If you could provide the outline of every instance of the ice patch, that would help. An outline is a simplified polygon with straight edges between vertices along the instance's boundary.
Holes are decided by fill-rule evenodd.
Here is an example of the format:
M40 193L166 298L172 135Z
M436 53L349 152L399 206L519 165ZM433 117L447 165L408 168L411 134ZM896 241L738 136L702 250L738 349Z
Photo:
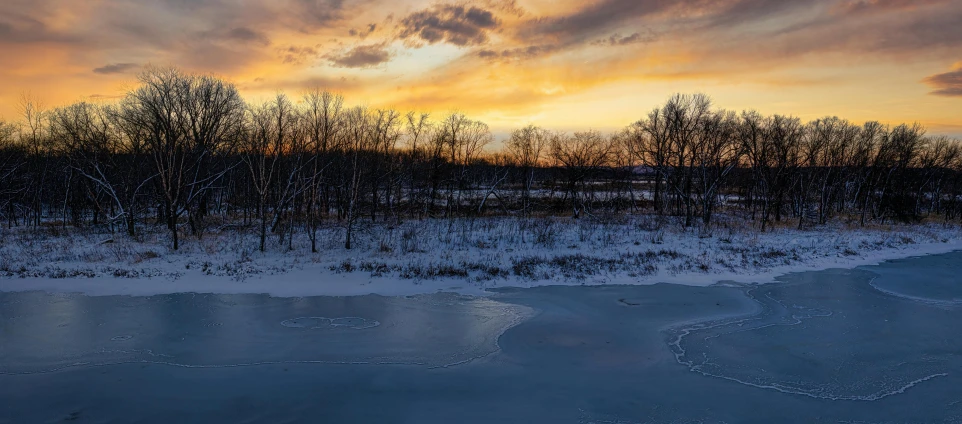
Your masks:
M378 321L359 317L341 317L337 318L317 317L300 317L282 321L280 325L290 328L297 328L320 329L318 330L341 328L355 330L362 330L377 327L381 324Z
M962 307L962 299L952 298L954 299L937 299L919 296L910 295L894 290L883 288L877 284L877 277L869 281L869 285L876 290L887 295L928 305L943 308L955 308Z
M0 345L17 347L0 352L0 375L46 373L69 369L127 364L152 364L190 368L224 368L279 364L399 364L438 368L454 367L500 352L498 340L503 333L534 314L530 308L479 297L450 294L421 295L408 298L312 298L305 301L281 298L184 294L152 298L97 299L97 310L113 312L114 319L104 322L98 319L83 319L93 298L75 295L64 298L58 308L84 315L51 337L41 338L28 337L28 328L49 328L65 321L60 316L47 314L45 308L23 307L27 319L13 323L18 330L0 338ZM5 296L42 304L59 296L33 292ZM131 328L131 322L138 324L136 331ZM176 314L161 312L176 309Z
M846 358L835 362L836 367L832 376L821 379L804 372L805 366L810 366L813 360L820 367L829 366L834 358L820 358L817 354L830 355L834 339L817 340L784 338L772 341L772 329L778 327L796 327L814 319L831 318L836 314L832 311L786 304L767 293L762 296L755 295L760 288L747 289L745 293L762 307L754 315L704 322L683 324L668 331L668 345L674 354L676 361L693 372L753 387L814 398L836 401L874 401L900 394L922 383L950 375L942 371L937 359L921 355L910 364L906 362L894 364L870 364L880 368L869 375L858 373L857 364ZM746 345L737 341L754 340L741 338L727 343L715 341L724 338L743 334L749 332L763 332L757 336L763 340L760 345ZM802 356L794 348L801 345L817 346L808 351L813 357ZM847 346L853 353L859 349L855 346ZM779 370L765 369L768 363ZM761 347L771 352L758 352Z

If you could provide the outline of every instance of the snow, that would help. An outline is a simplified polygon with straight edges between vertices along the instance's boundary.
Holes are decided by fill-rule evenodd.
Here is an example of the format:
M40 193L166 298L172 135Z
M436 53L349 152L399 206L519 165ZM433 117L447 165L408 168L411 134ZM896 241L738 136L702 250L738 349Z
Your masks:
M115 295L146 296L185 292L231 294L263 293L278 297L383 295L402 296L441 292L486 296L493 288L559 285L646 285L662 283L705 286L724 281L767 284L784 274L833 268L849 268L914 256L940 254L962 249L962 229L936 224L860 228L838 223L810 230L776 228L763 234L738 219L722 217L713 231L684 230L659 218L642 216L607 222L565 219L522 220L507 218L409 221L398 225L368 224L361 229L352 251L341 248L342 229L334 227L321 230L319 253L310 253L307 237L296 235L290 250L273 235L268 252L256 252L257 240L252 231L232 228L185 241L181 252L158 247L166 244L165 233L144 234L139 241L117 235L84 233L37 234L13 229L0 233L0 292L42 291L100 296Z
M37 278L7 279L0 280L0 292L44 291L54 293L79 293L90 296L149 296L180 293L248 294L267 294L274 297L286 297L337 296L342 297L375 294L385 296L404 296L442 292L452 292L473 295L487 295L482 287L451 280L434 280L417 283L389 278L371 278L362 274L346 275L324 275L326 270L311 268L295 270L282 275L258 276L239 281L230 277L205 275L199 271L189 272L178 278L144 278L126 279L104 276L89 278L69 278L65 279Z

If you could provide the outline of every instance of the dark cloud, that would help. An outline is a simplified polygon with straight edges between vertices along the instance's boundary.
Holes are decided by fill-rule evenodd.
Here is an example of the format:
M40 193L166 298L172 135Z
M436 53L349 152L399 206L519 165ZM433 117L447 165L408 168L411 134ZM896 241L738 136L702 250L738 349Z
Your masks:
M618 33L612 35L605 39L598 40L592 43L593 45L616 46L621 46L640 43L648 43L656 41L658 38L656 34L650 31L645 32L636 32L628 36L623 36Z
M747 45L753 46L753 50L764 57L783 60L805 55L838 52L861 55L933 57L955 49L962 48L962 1L954 0L939 6L908 12L894 9L889 13L858 17L844 16L836 14L820 15L805 23L760 34L756 33L739 35L715 34L714 48L727 42L733 50Z
M267 46L271 44L271 40L265 33L244 27L238 27L227 32L224 36L224 38L241 42L258 44L263 46Z
M36 10L26 9L22 12L17 9L6 10L7 6L0 4L0 42L7 43L36 43L51 42L70 43L77 42L79 38L74 35L57 31L52 29L40 19L35 16Z
M390 61L393 55L387 48L387 43L379 43L381 44L364 45L355 47L342 54L333 54L326 57L332 64L339 67L354 68L364 68L373 67Z
M312 61L319 57L318 46L288 46L278 50L283 62L287 64L304 64Z
M325 26L343 19L347 8L345 4L345 0L294 0L295 7L303 23L309 28L315 28L321 26Z
M777 27L796 25L797 17L814 14L821 15L818 11L825 5L836 0L794 0L790 1L778 0L730 0L699 8L701 13L695 15L690 18L695 24L712 31L728 28L742 28L762 23L773 18Z
M140 65L133 63L114 63L93 69L92 72L99 74L105 75L125 73L132 70L136 69L140 67Z
M949 0L851 0L844 1L836 7L836 12L844 14L853 14L886 11L894 9L909 9L937 4L945 3Z
M483 45L488 41L488 33L497 29L502 23L491 11L473 6L453 5L437 5L429 9L418 11L402 19L399 25L399 38L428 44L443 43L448 43L459 46Z
M520 32L523 37L538 37L545 36L559 39L582 38L605 32L627 21L635 20L667 10L679 3L692 2L689 0L678 2L671 0L602 0L588 5L570 14L562 16L536 18L529 20Z
M594 46L623 46L636 43L665 43L684 50L695 63L701 61L715 68L739 68L740 63L763 62L788 65L804 56L840 54L853 57L872 57L883 60L899 57L933 58L962 47L962 0L682 0L596 0L566 13L554 16L530 17L509 23L502 31L503 37L511 41L497 46L485 45L483 50L476 51L476 57L489 60L531 58ZM645 31L624 31L632 27L645 27Z
M530 59L549 54L558 50L558 46L552 45L532 45L530 46L504 49L500 50L485 49L478 51L477 56L483 59L494 60Z
M934 89L931 94L942 96L962 97L962 63L952 71L928 77L923 81Z
M217 43L196 43L180 51L171 52L170 62L190 70L219 73L242 69L253 63L261 62L269 58L268 54L258 49L253 49L248 46L240 46L224 45Z
M867 37L864 33L861 37L869 47L875 50L894 50L917 53L936 48L962 48L962 1L958 1L952 8L944 10L935 10L931 13L908 16L898 19L897 24L901 23L894 34L891 29L873 28ZM874 39L868 38L874 35Z
M527 38L536 37L547 37L566 44L576 44L628 24L659 25L687 30L699 27L718 27L750 24L757 20L810 8L835 0L795 0L791 1L777 0L603 0L592 3L567 15L530 19L519 31L520 36Z
M277 49L272 48L277 33L296 31L308 37L332 36L346 31L344 20L373 0L253 0L247 1L225 0L128 0L121 2L107 2L97 3L99 10L89 14L103 25L87 25L93 33L88 36L90 48L105 50L116 49L125 51L138 50L138 57L208 71L228 73L277 56ZM302 64L313 62L318 55L313 47L281 53L281 60L290 63Z
M372 23L367 25L367 26L360 30L352 27L349 31L349 35L353 37L358 37L363 39L377 31L378 27L377 23Z
M517 0L481 0L480 2L488 9L519 17L523 16L526 12L522 7L517 4Z
M548 44L556 46L555 51L581 47L588 44L614 46L656 41L653 30L622 35L625 27L640 26L657 29L669 37L681 32L690 37L696 27L714 26L716 21L737 19L738 15L763 14L775 5L803 3L818 0L801 0L789 2L778 0L601 0L589 3L569 13L557 16L533 17L524 20L513 32L513 38L530 44L543 45Z
M162 48L174 48L208 40L228 40L266 46L270 45L270 33L277 29L293 30L309 34L335 31L335 27L375 0L255 0L247 1L225 0L133 0L98 2L64 2L57 0L0 0L0 41L33 42L60 41L72 41L101 49L151 46ZM51 24L60 15L74 16L82 19L68 26Z

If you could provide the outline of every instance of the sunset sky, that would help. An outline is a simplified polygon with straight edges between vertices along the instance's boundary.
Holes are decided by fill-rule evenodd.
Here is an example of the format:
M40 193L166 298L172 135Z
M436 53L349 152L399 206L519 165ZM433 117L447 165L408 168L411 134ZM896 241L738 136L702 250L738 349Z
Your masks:
M136 76L145 64L172 65L191 71L217 74L237 84L247 100L260 101L281 90L294 98L311 85L342 92L352 104L443 112L458 110L489 124L497 133L531 123L555 129L616 129L634 121L676 92L710 94L719 107L795 115L807 120L834 114L854 121L921 122L933 133L962 136L962 0L539 0L452 2L401 0L4 0L0 4L0 118L17 120L17 101L26 92L51 107L82 99L110 101L136 84Z

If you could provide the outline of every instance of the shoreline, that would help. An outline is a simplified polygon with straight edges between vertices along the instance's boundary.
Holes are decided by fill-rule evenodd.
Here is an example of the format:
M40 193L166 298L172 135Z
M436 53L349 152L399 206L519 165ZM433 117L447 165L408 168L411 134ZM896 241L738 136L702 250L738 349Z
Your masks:
M490 289L509 288L525 289L555 286L641 286L668 284L704 287L726 282L746 284L766 284L777 283L780 277L792 274L837 269L850 269L917 257L946 254L962 250L962 242L953 239L945 242L927 242L872 251L864 255L842 256L826 256L812 261L743 272L692 272L672 273L661 270L654 274L639 278L621 274L596 276L582 281L562 280L528 281L516 276L481 282L452 277L428 280L414 280L391 276L374 277L361 273L337 273L317 264L289 270L284 273L252 276L242 280L220 275L205 275L199 270L189 270L177 278L161 277L145 277L129 278L106 276L58 278L44 277L0 277L0 292L45 292L55 294L77 294L94 297L111 296L150 296L185 293L234 295L259 294L282 298L311 297L351 297L373 295L391 297L424 295L442 292L483 297L497 295Z

